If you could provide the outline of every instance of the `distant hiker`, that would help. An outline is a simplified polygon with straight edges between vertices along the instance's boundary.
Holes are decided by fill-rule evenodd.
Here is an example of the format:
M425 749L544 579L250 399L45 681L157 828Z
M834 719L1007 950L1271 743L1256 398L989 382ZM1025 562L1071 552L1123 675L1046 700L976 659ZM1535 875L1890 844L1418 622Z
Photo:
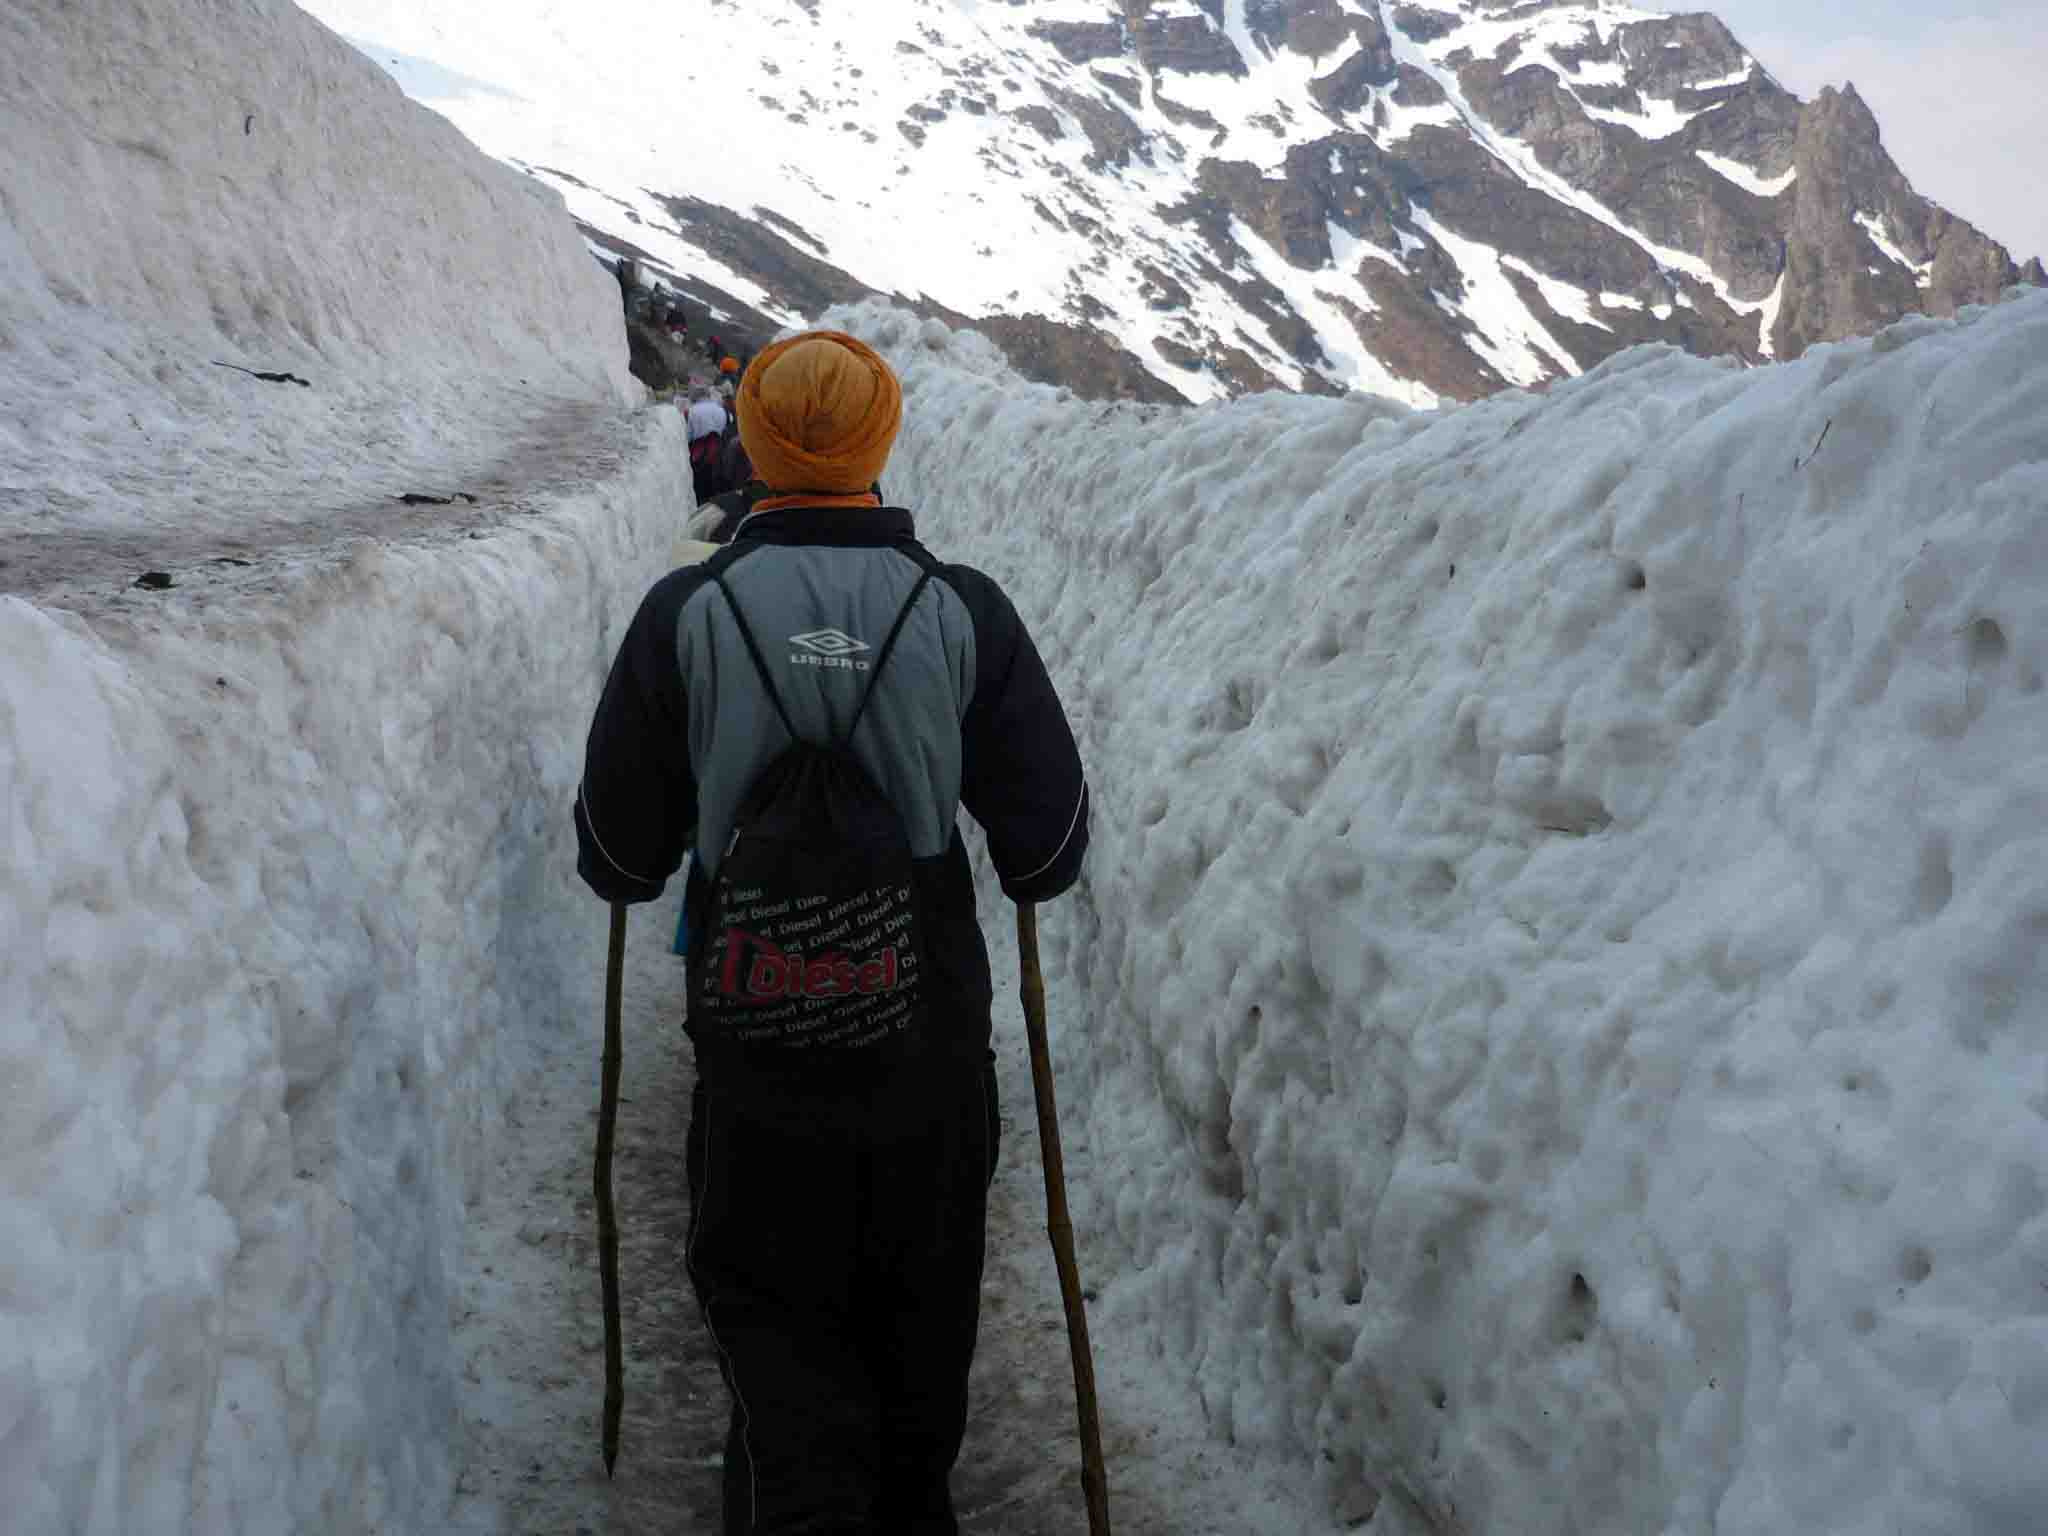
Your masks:
M698 511L688 519L679 536L685 542L703 541L718 545L729 542L759 500L772 493L756 479L736 425L727 429L721 450L716 477L721 487L707 501L700 498ZM696 556L674 555L671 564L680 564Z
M705 353L707 361L716 365L724 354L723 344L718 336L714 334L707 338Z
M688 323L686 313L678 306L670 303L664 317L664 323L672 339L680 343L688 340Z
M629 625L594 717L575 812L581 877L605 900L651 902L693 849L684 900L695 945L685 982L696 1069L687 1152L693 1211L684 1259L732 1398L724 1465L725 1533L957 1533L947 1480L964 1432L999 1121L991 1038L991 977L958 810L976 818L1004 893L1017 902L1046 902L1077 880L1088 841L1088 796L1074 738L1041 658L1006 594L980 571L941 562L916 540L911 515L871 493L900 425L901 388L883 359L848 334L812 331L762 351L739 394L740 430L764 490L729 546L656 582Z
M681 527L671 550L670 563L672 567L707 557L697 552L704 545L713 550L730 542L757 502L772 493L757 481L741 485L717 495L701 506Z
M753 479L753 467L745 447L743 438L736 419L726 430L722 438L718 463L718 477L721 483L719 494L743 487Z
M754 477L742 447L738 460L743 469L734 474L732 488L714 496L686 522L681 536L687 540L724 544L730 542L761 500L774 494L762 481ZM880 505L884 500L878 480L869 489Z
M729 419L726 407L712 396L708 388L700 387L693 392L686 418L688 439L693 443L706 436L718 436L726 430Z
M700 505L727 487L718 481L717 470L728 419L726 407L710 395L709 391L700 389L695 393L686 413L686 433L696 498Z

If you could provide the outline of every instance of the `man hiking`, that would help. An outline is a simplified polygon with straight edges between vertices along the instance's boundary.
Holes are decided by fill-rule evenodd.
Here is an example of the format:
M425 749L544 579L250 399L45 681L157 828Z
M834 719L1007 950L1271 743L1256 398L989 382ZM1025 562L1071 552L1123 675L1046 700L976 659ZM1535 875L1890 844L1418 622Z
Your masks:
M706 388L695 388L685 414L686 430L695 497L700 505L730 487L720 480L719 466L728 420L727 407Z
M938 560L915 539L911 515L874 493L901 419L900 386L881 356L843 332L808 332L764 349L744 375L736 410L760 492L729 545L654 585L624 635L591 728L575 814L581 877L606 900L650 902L693 849L685 893L693 950L687 968L688 1026L697 1064L687 1151L693 1210L685 1261L732 1398L722 1495L726 1536L955 1536L948 1477L964 1432L998 1121L991 1035L992 981L958 809L978 821L1003 892L1017 902L1045 902L1077 879L1088 840L1088 796L1075 742L1043 663L1009 599L987 575Z

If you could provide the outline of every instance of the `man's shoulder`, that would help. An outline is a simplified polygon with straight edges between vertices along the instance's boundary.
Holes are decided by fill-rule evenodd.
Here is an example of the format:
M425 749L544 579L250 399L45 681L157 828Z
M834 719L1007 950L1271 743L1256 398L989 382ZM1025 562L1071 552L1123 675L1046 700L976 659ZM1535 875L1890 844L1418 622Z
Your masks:
M702 564L718 552L721 546L711 541L686 538L677 539L671 551L671 565L678 568Z
M726 552L722 546L706 545L707 553L684 562L679 560L674 568L655 582L641 600L640 619L660 623L673 622L693 597L715 578L715 559ZM680 540L672 548L672 554L696 554L688 547L701 541Z
M739 526L749 514L762 493L762 488L752 482L715 495L705 504L705 508L717 513L717 521L707 521L701 528L704 537L719 545L731 542Z
M985 610L995 614L1007 614L1015 612L1010 599L996 580L976 567L963 563L944 560L919 542L913 546L934 578L947 582L979 618Z

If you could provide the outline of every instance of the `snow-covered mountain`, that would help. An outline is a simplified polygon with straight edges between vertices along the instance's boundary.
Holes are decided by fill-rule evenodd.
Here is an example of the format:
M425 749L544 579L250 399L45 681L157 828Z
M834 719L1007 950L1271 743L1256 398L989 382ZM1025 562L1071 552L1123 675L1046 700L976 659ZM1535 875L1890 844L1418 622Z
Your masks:
M2023 274L2003 248L1914 192L1883 149L1875 119L1851 87L1802 104L1711 14L1668 15L1606 0L798 0L691 0L653 10L612 0L308 0L307 9L359 43L484 147L555 184L601 243L646 254L735 320L786 320L875 292L987 329L1024 373L1094 393L1198 399L1274 386L1322 393L1361 388L1424 404L1574 374L1639 341L1760 360L1991 297Z

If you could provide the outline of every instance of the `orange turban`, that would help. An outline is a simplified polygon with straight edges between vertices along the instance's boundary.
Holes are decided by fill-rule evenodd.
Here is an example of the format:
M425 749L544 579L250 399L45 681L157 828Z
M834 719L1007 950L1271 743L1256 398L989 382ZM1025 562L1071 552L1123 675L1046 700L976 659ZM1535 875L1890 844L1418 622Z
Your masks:
M736 402L741 438L756 475L775 491L861 494L879 479L901 423L901 389L883 357L848 333L814 330L769 346L754 359L740 382Z

